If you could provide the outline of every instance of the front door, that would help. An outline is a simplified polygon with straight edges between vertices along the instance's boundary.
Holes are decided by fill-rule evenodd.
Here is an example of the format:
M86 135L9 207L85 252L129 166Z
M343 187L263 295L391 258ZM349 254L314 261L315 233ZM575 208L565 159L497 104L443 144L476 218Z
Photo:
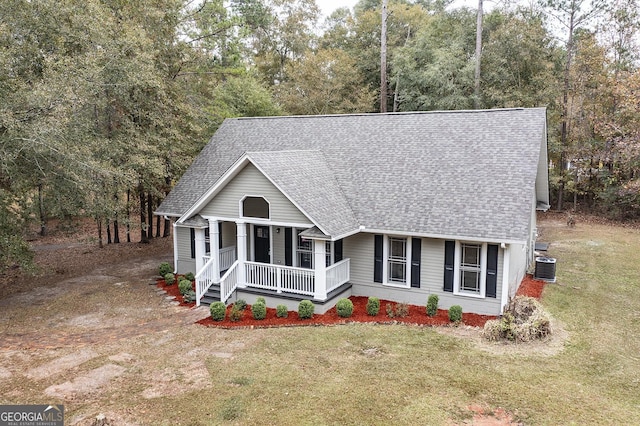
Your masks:
M256 262L265 263L270 263L270 249L269 226L254 226L254 258Z

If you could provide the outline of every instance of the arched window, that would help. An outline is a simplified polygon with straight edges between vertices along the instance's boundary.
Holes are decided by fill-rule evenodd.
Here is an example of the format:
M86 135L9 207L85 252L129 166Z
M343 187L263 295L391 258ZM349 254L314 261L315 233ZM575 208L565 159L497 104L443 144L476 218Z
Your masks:
M269 203L262 197L258 197L246 196L242 202L242 217L250 217L268 219L270 218Z

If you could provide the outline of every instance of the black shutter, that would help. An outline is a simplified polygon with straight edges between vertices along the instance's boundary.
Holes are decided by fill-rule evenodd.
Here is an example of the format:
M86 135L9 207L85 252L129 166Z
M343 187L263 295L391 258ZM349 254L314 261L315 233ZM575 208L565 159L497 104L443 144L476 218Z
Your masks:
M341 239L334 242L334 263L340 262L343 258L343 240Z
M374 238L374 282L383 283L382 277L383 269L383 235L375 235Z
M411 287L420 288L420 273L421 251L421 238L412 238L411 269Z
M191 258L195 259L195 230L192 228L190 228L190 234L191 252Z
M493 245L488 245L487 260L486 283L486 287L485 296L488 297L496 298L497 294L497 283L498 249L498 245Z
M285 266L293 266L293 263L292 259L293 255L292 238L293 233L291 227L287 227L284 234L285 242Z
M444 291L453 292L454 272L455 246L455 241L445 241L445 250L444 273Z
M205 228L205 241L207 241L209 242L205 242L205 253L210 253L211 249L210 248L210 228Z
M218 221L218 246L219 248L223 248L222 229L222 222L220 221Z

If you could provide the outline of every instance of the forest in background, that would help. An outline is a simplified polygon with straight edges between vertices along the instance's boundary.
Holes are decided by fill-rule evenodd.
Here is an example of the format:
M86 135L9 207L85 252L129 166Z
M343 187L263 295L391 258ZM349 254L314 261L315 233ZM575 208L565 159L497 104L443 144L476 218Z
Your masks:
M505 2L481 14L482 9L452 8L449 0L361 0L352 11L343 7L324 19L313 0L6 0L0 2L0 272L15 265L28 268L32 261L25 230L37 224L44 235L49 220L84 216L94 218L99 244L129 240L134 231L142 241L169 234L168 222L151 214L224 119L228 117L547 106L550 166L553 209L582 209L624 221L640 216L640 87L638 32L640 25L637 0L535 0L522 4Z

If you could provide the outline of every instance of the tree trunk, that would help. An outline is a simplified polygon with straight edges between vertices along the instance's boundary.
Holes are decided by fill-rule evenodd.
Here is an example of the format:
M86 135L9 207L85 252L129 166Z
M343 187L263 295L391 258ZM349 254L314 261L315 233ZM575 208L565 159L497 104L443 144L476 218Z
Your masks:
M380 74L381 75L380 82L380 113L387 113L387 14L388 0L382 0L381 27L381 58L380 63L381 67Z
M117 218L117 215L115 220L114 218L113 224L114 238L113 242L116 243L114 244L120 243L119 234L119 226Z
M127 242L131 244L130 225L130 218L131 220L130 213L130 212L131 190L127 188L127 192L126 213L126 234Z
M107 242L107 244L112 244L111 232L110 221L111 220L107 219L106 224Z
M147 231L149 240L153 239L154 235L153 234L153 197L151 193L148 193L147 198L148 226Z
M45 237L46 233L46 219L44 209L43 188L43 184L39 182L38 187L38 205L40 224L40 235Z
M102 222L101 218L98 218L96 219L98 231L98 244L99 248L103 248L102 229Z
M146 201L145 203L146 198L145 194L141 185L140 185L138 189L139 193L140 205L140 243L148 243L149 241L147 235L147 230L148 226L146 222L146 215L145 217L146 209Z
M483 12L483 0L478 0L477 21L476 31L475 64L474 96L474 101L475 109L479 109L481 105L480 98L480 90L481 68L482 40Z

